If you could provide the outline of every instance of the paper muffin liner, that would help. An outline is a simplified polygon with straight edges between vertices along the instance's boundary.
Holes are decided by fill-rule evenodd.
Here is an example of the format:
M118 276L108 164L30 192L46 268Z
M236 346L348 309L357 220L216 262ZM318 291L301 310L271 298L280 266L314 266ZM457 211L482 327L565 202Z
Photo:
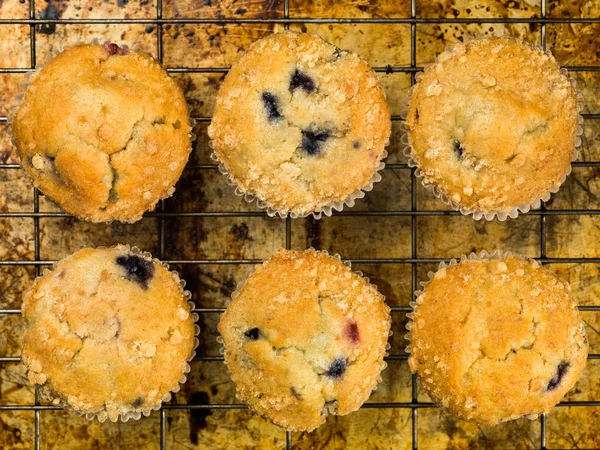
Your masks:
M387 308L388 316L390 319L390 329L388 333L388 338L393 335L391 328L391 310L385 301L385 296L381 293L376 285L370 282L370 279L364 275L362 271L351 271L363 279L381 295L381 300ZM388 350L392 347L388 340L386 344L385 350L379 372L379 377L371 392L375 392L382 381L381 374L388 366L385 358L389 356ZM306 249L294 249L294 251L302 252L312 250L332 257L339 260L351 270L351 261L342 259L340 255L336 253L332 255L326 250L318 250L311 246ZM231 299L227 304L228 307L233 301L237 297L251 275L253 275L257 268L263 265L266 260L263 263L255 265L255 269L238 285L231 295ZM337 405L330 403L325 403L322 413L325 418L330 414L337 415ZM246 404L248 408L257 414L275 425L280 426L272 421L270 418L257 411L244 400L239 394L236 386L236 398ZM225 354L225 344L220 334L215 340L220 344L219 352L220 356ZM228 367L226 361L223 363Z
M214 152L211 153L210 158L219 163L218 168L219 172L226 177L227 184L233 187L235 195L243 197L246 202L250 204L255 203L259 209L264 209L269 217L273 217L278 216L283 219L289 217L293 219L306 217L311 215L318 220L324 215L328 217L332 215L334 210L340 212L346 207L352 208L355 204L356 200L364 198L366 192L370 192L373 188L374 184L380 182L382 179L381 171L385 168L385 164L384 160L387 156L387 152L385 149L381 157L379 165L374 168L373 174L366 184L351 193L343 200L334 201L327 205L322 207L321 210L308 212L304 214L300 214L290 211L283 211L272 207L254 195L243 190L238 184L234 176L230 174ZM209 143L210 149L214 148L212 139Z
M44 67L53 59L65 51L74 46L84 44L88 42L81 42L74 45L63 45L52 50L51 53L44 55L45 62L37 64L35 70L25 73L22 81L18 83L19 91L13 97L8 108L8 115L7 120L9 137L14 148L18 149L12 128L12 124L16 114L20 107L23 99L31 83ZM190 131L188 134L190 138L189 155L193 150L193 142L196 140L197 136L193 131L198 122L191 117L192 105L186 100L188 111L188 123L190 127ZM168 74L165 67L149 52L145 51L138 47L132 48L124 44L118 46L122 49L128 51L134 51L147 54L160 64L163 69ZM158 199L154 207L146 212L154 211L160 201L172 197L175 192L175 187L176 183L167 191L167 195ZM108 41L100 42L100 39L95 38L88 43L97 45L108 45L112 43ZM34 188L38 188L35 182L25 170L21 170ZM51 197L44 193L44 196L60 209L64 211ZM66 213L81 220L91 222L90 220L70 213ZM20 164L21 159L18 150L16 154ZM111 224L114 220L109 220L101 223ZM135 223L133 222L121 222L124 223ZM142 219L140 217L136 222ZM177 83L182 90L181 86Z
M183 367L182 376L173 388L157 403L147 408L123 412L115 416L109 416L105 409L92 413L86 413L79 410L71 405L58 393L53 390L46 381L43 385L35 384L39 391L42 398L54 405L59 406L65 410L78 416L85 416L87 420L92 420L96 419L102 423L109 419L113 422L121 421L126 422L131 419L138 420L143 416L148 417L152 411L156 411L160 409L162 404L170 401L173 393L178 393L181 387L187 380L187 375L191 370L190 363L196 354L196 350L199 344L199 338L200 328L197 323L199 319L199 315L193 311L195 310L195 305L191 299L192 296L190 292L184 289L186 284L185 280L181 279L176 271L170 270L169 265L155 258L148 252L143 251L135 246L117 244L111 247L100 246L95 249L114 249L123 250L143 258L148 261L161 265L168 270L174 279L179 285L186 300L190 311L190 315L194 323L194 342L192 350ZM39 277L35 279L30 288L32 290L42 277L55 269L58 263L69 259L78 252L76 252L54 263L50 269L44 269ZM26 365L26 371L29 372L29 368Z
M424 73L419 71L415 76L415 85L410 88L403 103L400 115L403 120L400 126L402 133L401 140L402 152L407 159L408 167L415 168L415 176L421 179L422 185L448 206L466 216L472 215L475 220L484 219L490 222L496 218L500 221L504 221L509 217L514 219L521 213L527 213L531 210L540 209L542 202L548 202L552 194L557 192L572 170L571 164L556 186L552 187L544 196L533 201L515 206L509 212L496 210L487 212L465 207L455 202L443 193L433 184L428 181L424 173L419 166L418 159L413 151L408 135L408 128L405 122L411 97L415 87ZM568 75L568 71L560 66L549 50L544 50L538 45L534 46L517 38L508 38L528 45L543 52L551 58L564 76L568 79L575 92L577 100L578 124L571 163L577 160L582 142L581 137L583 133L582 125L584 121L581 111L583 110L583 96L577 88L576 80ZM451 46L446 46L443 52L436 57L434 62L425 68L425 70L442 60L452 57L457 47L474 40L485 39L485 35L478 35L477 37L467 36L464 42L459 42Z

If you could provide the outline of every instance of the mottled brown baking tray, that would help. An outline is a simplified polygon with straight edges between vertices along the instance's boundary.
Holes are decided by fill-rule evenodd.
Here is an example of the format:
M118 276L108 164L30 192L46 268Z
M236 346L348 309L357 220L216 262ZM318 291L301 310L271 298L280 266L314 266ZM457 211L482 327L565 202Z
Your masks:
M367 0L353 1L313 0L144 0L82 1L0 0L0 448L89 449L293 448L298 449L480 449L600 448L600 116L600 1L486 0ZM311 218L291 220L273 219L235 195L209 156L206 133L217 90L228 68L254 39L287 27L317 33L336 45L359 52L376 68L394 115L394 129L382 182L352 209L318 221ZM401 153L399 109L416 73L448 45L471 34L514 35L552 50L561 64L570 69L584 95L584 130L582 152L570 178L543 210L503 222L478 222L450 210L416 182ZM18 164L8 135L7 110L22 78L54 50L96 38L146 50L162 60L184 88L198 122L193 155L174 196L135 225L92 225L67 216L31 188ZM56 260L82 247L118 244L134 244L168 261L186 279L200 313L201 343L187 383L162 410L142 420L113 424L87 421L40 402L19 364L21 333L21 294L38 272ZM490 429L455 419L432 405L408 370L403 338L408 306L418 282L441 260L484 249L514 250L539 259L570 281L580 303L590 342L590 361L579 383L551 413L533 422L523 418ZM216 323L233 289L256 263L284 245L294 248L316 247L341 254L376 283L393 309L394 333L383 382L363 409L346 417L332 417L314 433L287 433L246 410L235 397L235 390L218 351Z

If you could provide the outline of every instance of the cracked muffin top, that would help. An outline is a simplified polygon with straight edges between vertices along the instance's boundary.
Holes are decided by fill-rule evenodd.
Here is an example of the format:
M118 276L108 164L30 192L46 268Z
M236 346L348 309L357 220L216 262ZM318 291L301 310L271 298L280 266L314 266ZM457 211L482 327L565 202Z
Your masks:
M412 91L406 122L412 157L421 171L427 184L431 184L444 196L465 212L480 212L488 215L498 212L516 216L518 207L538 206L539 200L548 200L550 193L556 191L570 171L570 164L575 155L578 126L578 112L576 91L553 57L530 45L512 38L480 38L464 44L460 43L438 57L438 62L427 68Z
M241 398L254 410L274 423L290 430L312 430L325 422L327 412L344 415L356 410L366 401L381 378L380 373L385 366L384 357L390 326L389 308L376 288L337 259L311 249L303 252L280 250L254 272L238 290L233 301L220 319L219 330L223 340L225 360Z
M548 269L535 262L519 256L508 256L501 259L466 260L450 267L440 268L418 297L410 326L410 369L419 375L420 383L435 403L444 407L462 419L490 425L527 416L533 418L540 414L549 412L574 385L585 367L588 347L584 326L569 286Z
M55 402L77 413L95 415L102 421L108 418L115 422L121 414L125 418L148 414L161 403L178 384L188 369L187 360L191 357L195 343L195 325L179 277L146 254L132 252L126 245L108 249L84 249L57 263L53 270L38 278L24 296L22 309L25 329L22 357L30 381L42 386L42 391Z
M12 123L13 138L23 167L38 188L66 212L93 222L111 221L134 222L140 219L143 213L154 208L159 200L171 195L187 161L191 147L188 107L180 87L151 56L144 53L123 49L114 44L101 45L80 45L70 48L54 58L32 77Z
M254 43L227 75L217 97L215 112L208 133L212 140L214 152L223 165L233 183L242 191L253 196L280 215L292 214L303 216L346 200L362 188L368 189L385 153L391 130L391 121L383 90L370 66L356 54L338 49L315 35L284 32L268 36Z

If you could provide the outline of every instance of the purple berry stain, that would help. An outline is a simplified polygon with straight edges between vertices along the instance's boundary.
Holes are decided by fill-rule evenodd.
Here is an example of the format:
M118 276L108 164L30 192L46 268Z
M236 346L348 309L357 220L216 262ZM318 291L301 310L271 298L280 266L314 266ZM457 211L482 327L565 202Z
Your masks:
M330 377L336 379L342 377L347 367L347 363L346 359L339 358L335 359L325 374Z
M295 73L294 73L290 82L290 91L294 91L295 89L300 88L305 92L310 93L314 91L316 87L314 80L312 78L296 69Z
M345 334L347 338L353 342L355 344L356 344L360 341L360 337L359 333L358 326L355 321L349 321L346 326L345 330Z
M283 117L280 111L279 101L275 95L269 92L264 92L262 95L262 100L269 119L271 121L280 121Z
M115 43L111 43L109 44L105 44L104 47L107 52L109 56L118 55L126 55L130 52L128 50L120 47L116 44Z
M148 282L153 278L154 272L154 265L152 261L149 261L136 255L128 255L126 256L121 256L117 257L116 262L119 266L123 267L125 271L125 278L131 281L137 282L144 289L148 289Z
M258 340L260 335L260 330L257 328L253 328L248 330L243 334L249 339L249 340L254 341Z
M323 144L330 136L330 132L327 130L319 130L307 129L302 131L302 148L308 155L315 156L319 155L321 153Z
M560 384L569 367L569 363L563 360L557 367L557 372L555 376L550 380L547 387L547 391L551 391L558 387Z

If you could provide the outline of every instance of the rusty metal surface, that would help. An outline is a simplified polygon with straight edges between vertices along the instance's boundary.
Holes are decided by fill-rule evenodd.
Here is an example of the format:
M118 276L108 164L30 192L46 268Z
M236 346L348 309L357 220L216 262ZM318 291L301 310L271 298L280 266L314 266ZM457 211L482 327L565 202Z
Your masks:
M316 247L340 254L347 259L396 258L448 258L483 249L515 250L532 257L561 258L600 258L600 214L529 215L505 222L479 222L457 215L392 215L360 216L338 215L318 221L311 218L290 221L291 248ZM147 217L134 225L93 225L67 217L39 217L39 259L52 261L84 247L128 243L160 255L160 229L164 230L164 260L262 259L286 244L286 221L260 214L252 216ZM497 23L496 19L555 17L599 17L598 2L549 0L543 9L540 0L437 0L417 2L416 17L449 19L490 18L490 23L418 23L415 27L416 66L428 65L445 46L468 35L488 34L513 35L540 44L544 30L547 46L563 65L600 66L600 23L561 24ZM163 62L167 68L227 68L254 39L284 28L283 23L145 23L109 24L35 24L36 64L44 63L46 55L79 42L110 40L158 55L160 27L162 31ZM411 63L411 23L303 23L303 18L411 18L411 0L308 1L289 0L290 29L314 32L336 45L359 52L375 67L409 67ZM246 410L170 409L165 411L165 444L168 449L217 448L286 448L286 432ZM344 417L332 417L314 433L292 433L291 447L303 449L413 449L411 408L368 408ZM58 411L40 411L41 449L88 449L160 448L160 412L138 421L99 424ZM523 419L490 428L459 421L437 408L419 408L416 435L419 449L541 448L540 422ZM216 169L197 168L197 164L211 164L205 121L197 124L193 156L172 198L163 205L166 213L201 212L256 212L255 208L236 196ZM439 211L448 209L412 179L401 152L399 121L395 121L387 162L401 165L384 170L383 181L351 210L360 212L411 211L414 190L417 211ZM285 0L162 0L162 19L284 19ZM186 280L198 308L224 308L235 286L253 269L249 264L181 264L172 265ZM156 19L157 1L39 1L34 2L36 19ZM600 448L600 407L556 407L546 418L546 448ZM240 403L222 361L193 361L189 379L171 404L223 404ZM596 209L600 208L600 166L577 167L546 208L553 211ZM413 293L412 263L369 261L352 265L376 282L391 306L407 306ZM0 260L36 260L35 218L31 217L0 217ZM581 306L600 306L600 263L552 263L552 268L569 280ZM195 116L210 117L223 72L173 73L184 88ZM21 169L0 168L0 213L34 212L34 192ZM0 68L31 68L29 24L0 24ZM35 448L34 411L0 411L0 448ZM412 380L405 359L390 361L381 384L369 402L412 402ZM18 362L0 362L0 405L33 405L35 394ZM21 295L36 274L34 265L0 265L0 309L20 309ZM600 401L600 359L590 360L581 380L565 399L572 401ZM0 314L0 357L20 356L21 323L19 314ZM584 114L600 114L600 71L574 71L584 98ZM399 114L412 74L379 72L393 115ZM218 312L201 313L200 356L219 356L217 333ZM600 119L586 119L579 161L600 162ZM24 74L0 72L0 116L5 116ZM583 311L592 353L600 354L600 311ZM29 18L28 1L0 0L0 20ZM405 310L393 312L392 355L404 355ZM17 163L6 123L0 121L0 165ZM422 280L437 264L416 261L416 280ZM61 212L40 195L39 212ZM417 230L413 255L413 219ZM419 390L418 401L430 401Z

